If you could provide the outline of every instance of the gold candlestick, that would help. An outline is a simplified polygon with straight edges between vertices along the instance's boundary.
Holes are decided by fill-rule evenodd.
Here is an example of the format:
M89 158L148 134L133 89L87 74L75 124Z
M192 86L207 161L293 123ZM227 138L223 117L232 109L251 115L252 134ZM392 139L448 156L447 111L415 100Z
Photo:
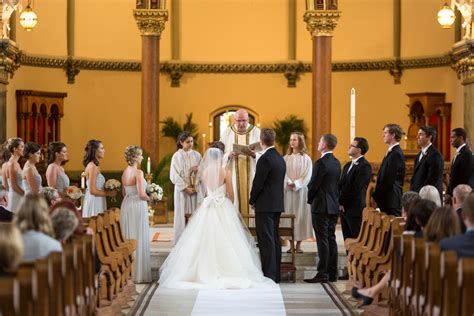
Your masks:
M145 178L146 180L148 185L150 185L153 178L153 174L151 173L147 173L145 174Z

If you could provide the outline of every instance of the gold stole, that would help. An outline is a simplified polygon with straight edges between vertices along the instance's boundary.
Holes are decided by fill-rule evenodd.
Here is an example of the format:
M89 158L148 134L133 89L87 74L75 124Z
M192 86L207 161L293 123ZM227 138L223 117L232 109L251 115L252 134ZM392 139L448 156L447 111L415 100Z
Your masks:
M251 178L250 171L250 159L252 158L244 155L239 155L235 160L236 179L237 193L237 198L239 202L239 210L242 215L249 215L249 191ZM251 125L248 130L244 133L240 133L232 127L235 136L234 143L244 145L249 145L250 131L254 128ZM248 226L248 221L246 218L245 221Z

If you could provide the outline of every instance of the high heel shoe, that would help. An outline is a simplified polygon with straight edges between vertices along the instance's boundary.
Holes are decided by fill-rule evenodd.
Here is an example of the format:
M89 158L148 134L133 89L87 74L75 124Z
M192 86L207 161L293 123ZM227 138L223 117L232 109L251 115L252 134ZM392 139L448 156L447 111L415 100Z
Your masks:
M367 305L371 305L373 301L373 297L369 297L360 293L356 287L353 287L352 290L352 295L355 299L362 300L362 303L357 306L357 308L360 308Z

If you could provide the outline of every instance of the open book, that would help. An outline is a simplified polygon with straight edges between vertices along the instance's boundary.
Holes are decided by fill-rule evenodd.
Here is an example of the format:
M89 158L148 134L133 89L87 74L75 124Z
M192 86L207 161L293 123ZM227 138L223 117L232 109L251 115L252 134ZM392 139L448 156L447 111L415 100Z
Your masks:
M233 144L233 151L239 154L246 155L248 155L248 153L251 149L251 151L260 152L262 149L260 145L260 142L256 142L249 145Z

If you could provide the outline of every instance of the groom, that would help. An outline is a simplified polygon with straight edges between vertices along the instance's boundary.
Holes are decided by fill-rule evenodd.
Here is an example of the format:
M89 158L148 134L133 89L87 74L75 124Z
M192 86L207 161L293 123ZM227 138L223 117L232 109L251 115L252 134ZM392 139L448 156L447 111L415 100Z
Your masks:
M281 212L284 212L284 181L286 170L286 166L285 162L274 147L275 137L275 132L271 129L265 128L261 130L260 138L260 142L262 149L261 155L256 164L256 171L252 186L249 203L255 210L256 230L263 272L266 277L270 278L278 284L280 279L281 245L278 231Z

